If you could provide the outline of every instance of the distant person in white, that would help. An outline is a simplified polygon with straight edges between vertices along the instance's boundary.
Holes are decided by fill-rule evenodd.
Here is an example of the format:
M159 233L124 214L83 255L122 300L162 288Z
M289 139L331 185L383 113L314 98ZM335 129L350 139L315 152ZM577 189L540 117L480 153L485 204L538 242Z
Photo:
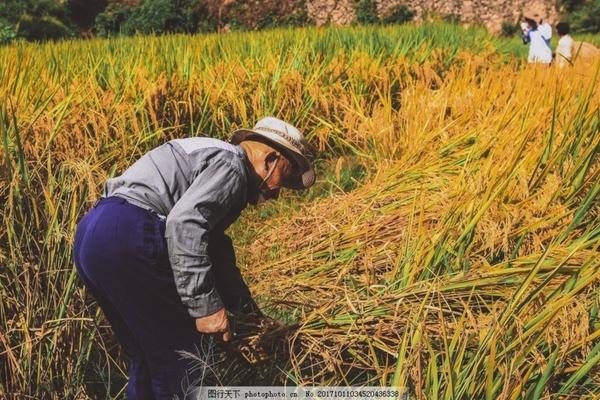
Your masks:
M543 21L539 14L535 14L533 19L537 22L538 26L538 29L547 43L550 48L550 41L552 37L552 26L549 24Z
M562 68L572 63L573 54L574 42L570 34L570 28L569 23L561 22L556 25L556 29L558 34L560 38L556 49L555 56L558 66Z
M539 63L550 64L552 61L552 51L549 44L549 38L546 38L539 29L536 21L527 17L525 23L521 25L522 31L522 39L524 44L529 44L528 63Z

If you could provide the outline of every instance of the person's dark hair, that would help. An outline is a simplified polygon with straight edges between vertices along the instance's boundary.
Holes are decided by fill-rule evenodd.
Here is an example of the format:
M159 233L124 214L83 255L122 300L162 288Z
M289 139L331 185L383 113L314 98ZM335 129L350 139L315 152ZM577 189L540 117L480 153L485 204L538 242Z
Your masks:
M561 22L556 25L557 34L558 33L561 37L570 33L570 27L568 23L564 22Z
M538 24L537 23L534 19L529 18L525 18L525 21L531 29L536 29L538 28Z

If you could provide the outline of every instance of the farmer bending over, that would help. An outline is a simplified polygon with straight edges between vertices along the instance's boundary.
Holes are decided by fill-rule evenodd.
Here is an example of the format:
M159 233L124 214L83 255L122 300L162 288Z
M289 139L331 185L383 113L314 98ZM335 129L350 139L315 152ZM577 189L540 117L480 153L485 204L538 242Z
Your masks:
M231 143L209 138L198 137L172 140L145 154L120 176L105 182L103 196L78 224L74 245L74 259L79 275L106 315L129 361L129 380L127 390L129 399L170 399L176 394L183 398L186 386L199 384L199 368L192 368L193 362L182 358L178 351L194 352L200 345L201 334L221 334L224 341L229 341L231 334L226 310L261 315L237 267L232 241L223 233L239 216L248 203L255 205L265 200L277 198L281 188L303 189L313 184L315 178L314 171L306 157L307 145L302 134L293 126L276 118L268 117L259 121L253 129L242 129L234 132Z

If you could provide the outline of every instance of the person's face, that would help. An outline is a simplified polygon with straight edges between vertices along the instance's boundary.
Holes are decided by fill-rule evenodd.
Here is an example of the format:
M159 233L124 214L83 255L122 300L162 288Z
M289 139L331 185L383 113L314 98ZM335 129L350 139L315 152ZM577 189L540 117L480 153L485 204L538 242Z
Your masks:
M293 166L289 160L279 153L275 151L271 151L265 155L264 160L256 171L261 180L258 189L258 197L256 204L264 202L271 199L277 199L279 195L281 188L284 187L289 180L293 173Z

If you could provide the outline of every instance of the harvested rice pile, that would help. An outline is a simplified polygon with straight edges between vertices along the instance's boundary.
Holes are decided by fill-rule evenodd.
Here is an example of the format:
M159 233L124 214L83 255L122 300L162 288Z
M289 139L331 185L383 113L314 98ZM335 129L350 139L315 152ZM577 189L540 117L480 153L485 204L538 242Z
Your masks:
M367 160L373 171L360 188L303 207L290 218L287 214L268 222L253 245L244 250L245 273L251 277L252 289L274 314L288 315L301 326L289 340L292 368L297 382L308 384L393 384L405 387L418 398L511 398L519 394L566 394L592 397L599 394L600 321L598 317L600 265L600 171L597 155L600 142L600 88L592 70L577 70L569 76L544 68L487 67L476 61L451 71L438 86L426 79L413 82L403 93L397 109L382 99L372 114L345 115L356 120L347 129L389 144L387 159Z

